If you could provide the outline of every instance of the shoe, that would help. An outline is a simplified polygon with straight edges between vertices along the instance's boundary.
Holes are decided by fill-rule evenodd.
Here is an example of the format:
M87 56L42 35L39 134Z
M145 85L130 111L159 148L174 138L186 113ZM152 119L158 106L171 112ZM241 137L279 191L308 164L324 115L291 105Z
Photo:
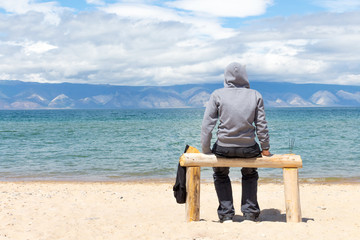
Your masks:
M251 213L244 213L243 215L246 221L247 220L256 222L259 221L259 214Z
M221 220L220 218L220 223L229 223L233 221L233 218L228 216L223 217Z

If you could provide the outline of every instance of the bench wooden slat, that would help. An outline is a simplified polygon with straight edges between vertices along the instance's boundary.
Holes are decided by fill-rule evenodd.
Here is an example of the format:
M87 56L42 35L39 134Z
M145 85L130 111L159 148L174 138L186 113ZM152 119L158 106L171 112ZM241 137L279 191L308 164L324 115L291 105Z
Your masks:
M202 167L238 167L261 168L302 168L302 161L300 155L286 154L275 154L269 157L265 156L256 158L223 158L217 157L213 154L193 153L184 153L180 158L180 166L193 167L197 166Z

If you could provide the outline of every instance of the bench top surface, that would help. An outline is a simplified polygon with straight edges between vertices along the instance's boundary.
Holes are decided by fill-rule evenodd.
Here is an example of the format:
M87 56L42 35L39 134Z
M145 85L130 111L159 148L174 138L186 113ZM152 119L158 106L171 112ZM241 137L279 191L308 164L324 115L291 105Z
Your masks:
M184 153L179 160L181 166L194 167L198 166L199 167L241 167L264 168L302 168L302 161L300 155L290 154L274 154L270 156L266 156L254 158L226 158L218 157L213 154L193 153Z

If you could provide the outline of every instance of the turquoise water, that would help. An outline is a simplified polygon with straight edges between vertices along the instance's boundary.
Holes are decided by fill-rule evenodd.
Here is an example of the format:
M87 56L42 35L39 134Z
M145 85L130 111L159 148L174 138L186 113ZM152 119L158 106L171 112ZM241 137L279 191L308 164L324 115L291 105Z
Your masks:
M91 181L116 181L166 179L175 177L178 159L187 144L200 148L200 129L204 109L158 109L154 110L45 110L23 111L0 111L0 181L27 180L68 180ZM360 150L359 146L360 130L360 108L288 108L284 109L267 109L267 117L270 133L272 153L287 153L292 152L302 156L304 166L299 176L304 179L344 178L360 181ZM282 178L281 169L259 169L261 178ZM202 178L211 179L212 170L205 167L202 171ZM240 169L233 168L231 172L232 180L240 179ZM294 147L289 146L290 141L294 141Z

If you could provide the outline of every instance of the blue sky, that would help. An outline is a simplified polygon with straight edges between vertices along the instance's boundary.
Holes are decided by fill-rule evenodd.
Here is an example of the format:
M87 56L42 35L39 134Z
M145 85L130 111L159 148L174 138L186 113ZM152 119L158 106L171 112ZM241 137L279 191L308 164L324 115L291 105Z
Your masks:
M292 1L278 0L224 0L220 1L192 0L153 1L149 0L78 0L47 1L43 0L0 0L0 80L16 80L42 82L64 82L127 85L166 85L223 82L223 69L231 62L237 61L247 66L250 81L273 81L280 82L360 85L360 0L298 0Z

